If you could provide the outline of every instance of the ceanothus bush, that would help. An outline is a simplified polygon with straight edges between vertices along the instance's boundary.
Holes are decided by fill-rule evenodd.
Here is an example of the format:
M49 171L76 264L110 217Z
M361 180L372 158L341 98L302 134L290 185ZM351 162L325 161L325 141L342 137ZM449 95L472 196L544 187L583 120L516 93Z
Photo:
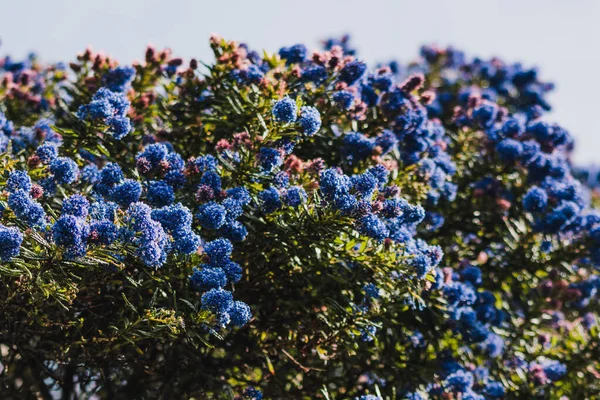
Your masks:
M566 130L544 118L552 85L541 80L537 69L496 59L472 59L454 48L422 47L419 59L402 66L395 61L372 68L359 58L346 37L326 41L321 52L297 43L270 54L214 36L209 42L216 58L205 67L148 46L143 62L122 66L110 57L87 50L69 64L42 65L34 56L19 62L6 56L0 63L0 165L1 389L5 398L69 398L406 399L594 398L600 395L599 299L600 215L595 211L597 171L572 168L569 157L574 141Z

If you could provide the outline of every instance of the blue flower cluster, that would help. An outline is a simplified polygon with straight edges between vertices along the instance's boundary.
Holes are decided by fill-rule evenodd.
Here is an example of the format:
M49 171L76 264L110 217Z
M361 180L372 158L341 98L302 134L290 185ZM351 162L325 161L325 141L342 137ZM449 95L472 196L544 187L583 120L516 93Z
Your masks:
M224 238L220 238L204 244L204 251L207 257L207 263L195 268L193 273L190 277L190 284L194 290L205 292L202 296L202 307L215 313L218 325L224 328L231 323L235 326L244 326L252 317L250 309L244 302L234 301L232 293L223 289L228 282L237 283L242 277L242 267L230 259L233 247L230 241Z
M507 114L496 104L482 98L478 92L470 93L468 104L457 115L455 120L458 125L467 126L484 131L500 160L510 166L516 164L527 171L529 187L522 200L523 207L535 217L534 228L540 232L555 233L570 231L588 231L593 226L583 214L588 205L582 186L573 176L565 152L572 141L570 135L563 129L555 125L548 124L540 119L538 114Z
M479 400L500 399L505 398L506 392L503 384L490 378L488 368L484 366L473 367L475 366L466 367L451 358L442 358L440 376L442 378L441 382L430 383L422 390L415 392L410 392L405 394L405 398L423 400L430 398L455 398L475 400Z
M165 143L147 145L136 157L136 166L146 183L126 178L120 166L109 162L100 170L93 164L88 164L81 172L83 184L91 185L93 202L81 194L74 194L63 200L61 213L51 225L52 242L60 248L67 259L76 259L86 256L95 246L132 246L140 261L150 267L162 267L170 254L190 255L196 253L202 241L193 228L194 217L191 211L180 203L174 203L175 191L189 185L197 187L199 205L197 220L203 228L215 230L224 237L237 241L243 241L248 231L237 219L242 215L244 206L250 202L250 195L245 188L239 187L223 190L215 159L211 156L190 159L187 163ZM210 289L221 289L227 282L236 283L241 279L242 268L230 259L232 247L228 239L221 238L204 245L210 267L202 268L200 277L196 272L191 278L192 286L206 292L203 296L203 307L218 314L219 325L225 328L230 322L237 326L243 326L251 317L250 309L244 302L233 301L231 293L225 294ZM47 224L47 217L41 205L33 197L37 186L26 171L16 170L9 174L5 188L9 192L8 205L19 220L32 227L44 231ZM52 144L42 144L36 151L35 163L48 165L48 179L60 184L71 183L79 176L79 169L72 159L58 156L58 148ZM1 226L0 243L2 260L9 260L18 255L23 236L17 229ZM298 201L306 194L289 192L290 202ZM166 187L167 195L157 192L156 186ZM143 196L154 208L140 201ZM204 276L212 270L212 280Z
M125 92L128 88L129 85L134 78L135 74L135 70L133 67L125 66L119 66L110 70L103 76L103 83L110 91L115 92Z
M127 116L130 104L125 95L119 92L115 92L108 88L102 87L93 96L90 103L80 107L77 113L79 119L93 122L97 121L109 128L108 133L118 141L129 134L132 128L130 119ZM111 78L111 85L115 84L117 77L113 73L113 78ZM125 85L127 80L121 83ZM122 76L117 78L123 80ZM121 89L121 84L117 87Z
M397 148L403 162L409 165L420 163L426 164L423 168L423 174L431 184L431 201L435 203L441 198L447 198L452 201L457 188L446 180L456 173L456 167L447 152L448 140L443 125L438 121L431 119L425 106L431 99L424 94L420 96L415 92L423 85L423 76L418 74L411 77L396 87L394 74L391 68L382 68L373 73L367 73L367 65L350 57L345 58L338 52L342 48L332 48L319 59L294 56L291 49L305 49L297 54L306 54L305 47L301 45L280 49L280 54L288 64L298 64L301 70L300 75L305 81L309 81L316 85L326 85L331 81L326 78L337 76L338 80L353 90L333 91L332 101L343 109L354 112L355 118L362 119L366 107L380 107L385 116L394 121L389 130L381 133L375 138L370 138L361 133L351 133L343 136L342 153L349 163L358 162L372 155L384 154Z
M9 261L20 254L20 247L23 241L23 236L21 232L17 228L13 227L7 227L0 224L0 261L5 262Z
M297 117L297 106L295 101L289 97L285 97L285 98L276 102L273 107L272 112L274 117L277 122L288 123L292 123L296 121Z
M434 69L441 70L440 77L444 82L441 86L445 88L460 83L463 87L457 94L451 91L439 90L436 100L428 107L434 116L441 116L457 98L466 101L472 91L479 91L480 87L482 97L491 101L501 101L511 109L521 112L531 112L536 106L546 111L551 108L544 96L555 87L550 83L540 81L539 74L536 68L527 68L519 63L509 64L497 58L486 60L480 58L468 59L463 52L451 47L444 49L431 46L422 46L421 53L424 63L418 67L426 71ZM454 74L453 71L460 71L459 75Z
M7 152L9 141L11 145L13 154L17 154L21 151L27 149L34 149L42 144L58 146L62 143L62 136L51 129L52 121L43 118L30 127L22 127L15 129L13 123L7 119L5 115L0 110L0 152ZM47 160L46 164L52 160Z
M547 384L548 382L557 381L565 375L567 371L565 365L555 360L552 360L544 357L540 357L528 365L528 368L534 382L539 385Z
M46 225L46 214L43 208L31 195L33 187L29 176L25 176L22 171L13 171L10 176L7 182L7 191L9 191L8 199L8 206L19 220L23 221L28 227L39 229L44 229Z
M404 244L405 254L409 260L409 264L415 268L416 275L422 278L435 268L441 260L443 254L439 246L431 246L422 240L413 238L416 231L416 226L425 218L425 212L422 207L409 204L406 200L398 198L398 192L394 186L387 186L388 172L383 165L376 165L363 174L348 176L333 168L327 169L321 172L319 182L320 191L332 209L355 219L356 228L359 233L380 241L385 239Z
M477 291L482 282L482 272L478 267L469 265L464 267L459 271L453 273L445 279L442 289L445 298L448 303L448 310L450 314L450 323L454 330L458 333L469 343L474 343L490 357L495 358L501 356L504 350L504 339L492 331L491 327L501 327L506 317L504 312L495 307L496 299L493 293L486 291Z

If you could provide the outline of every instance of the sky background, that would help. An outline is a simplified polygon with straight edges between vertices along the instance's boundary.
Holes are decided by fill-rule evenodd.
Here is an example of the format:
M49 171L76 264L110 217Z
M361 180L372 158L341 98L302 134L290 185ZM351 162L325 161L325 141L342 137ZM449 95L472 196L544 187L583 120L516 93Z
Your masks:
M539 65L543 79L555 82L557 88L549 98L554 109L548 119L559 123L570 131L577 139L575 159L578 163L600 163L600 117L600 0L414 0L410 1L396 0L253 0L249 1L203 0L37 0L2 1L0 36L2 43L0 54L23 56L33 50L46 61L69 61L88 46L111 55L123 63L142 58L146 44L172 48L175 54L187 59L194 57L204 60L212 60L208 40L211 33L217 33L228 39L246 42L253 48L276 51L282 46L301 42L316 50L322 38L349 33L360 57L369 62L396 60L404 62L414 59L421 44L453 45L466 51L469 56L499 56L508 61L520 61L527 65Z

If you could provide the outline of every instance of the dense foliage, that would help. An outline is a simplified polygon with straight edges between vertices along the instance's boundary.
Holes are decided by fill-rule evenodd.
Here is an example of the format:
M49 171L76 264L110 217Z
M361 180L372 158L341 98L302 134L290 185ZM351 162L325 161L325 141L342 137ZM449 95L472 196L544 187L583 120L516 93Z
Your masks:
M573 145L569 132L543 118L550 107L544 96L553 86L540 80L536 70L496 59L470 59L454 48L423 47L418 61L403 66L393 62L371 69L357 58L347 39L325 41L324 51L310 53L303 44L281 48L277 54L252 52L248 46L212 37L215 62L203 67L149 47L144 61L127 67L104 55L87 50L70 64L42 65L33 57L20 62L7 57L1 62L0 105L0 277L0 382L3 398L98 398L401 399L594 398L600 394L598 303L600 252L600 215L593 210L590 192L573 175L568 157Z

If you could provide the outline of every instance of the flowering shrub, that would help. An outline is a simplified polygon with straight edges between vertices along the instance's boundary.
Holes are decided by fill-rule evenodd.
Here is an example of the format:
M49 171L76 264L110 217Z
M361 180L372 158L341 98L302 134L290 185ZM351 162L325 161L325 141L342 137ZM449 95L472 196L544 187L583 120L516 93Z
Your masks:
M195 59L186 64L166 50L147 49L144 61L128 67L89 49L70 64L42 65L34 57L18 63L7 56L1 63L0 108L0 238L2 390L9 397L193 398L466 399L595 397L600 394L598 303L600 252L600 215L591 206L589 190L574 177L568 157L574 143L567 131L543 118L550 106L544 96L553 87L539 79L537 70L497 60L470 59L454 48L423 47L418 61L401 66L395 62L372 69L359 59L346 38L325 41L325 50L311 53L303 44L260 55L247 46L212 37L215 61L202 70Z

